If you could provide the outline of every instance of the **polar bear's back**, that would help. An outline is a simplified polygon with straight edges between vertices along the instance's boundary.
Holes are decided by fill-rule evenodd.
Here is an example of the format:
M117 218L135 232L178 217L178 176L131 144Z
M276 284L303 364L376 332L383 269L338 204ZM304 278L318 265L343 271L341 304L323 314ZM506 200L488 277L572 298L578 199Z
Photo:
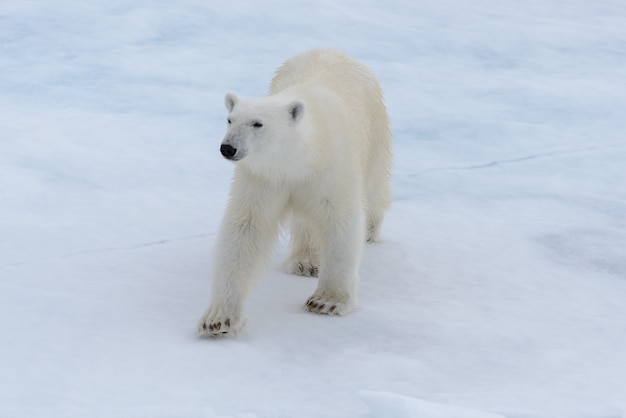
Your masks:
M345 110L352 115L347 122L356 136L355 140L361 143L358 148L364 153L361 163L365 171L369 171L367 167L373 164L385 166L375 169L379 174L389 173L391 168L391 134L388 117L384 103L382 91L374 74L369 68L355 59L337 50L324 48L308 51L292 57L277 69L270 86L270 95L278 94L286 90L296 90L300 91L324 89L332 91L345 105ZM305 104L308 98L303 97Z
M276 94L291 87L310 84L319 84L331 90L340 97L348 104L353 104L359 107L365 102L370 106L380 104L386 119L386 113L384 109L382 92L375 76L368 67L344 53L333 49L322 48L308 51L295 56L286 61L276 72L272 80L270 88L270 95Z
M349 56L337 50L326 48L321 48L308 51L295 56L286 61L276 72L270 87L270 94L274 94L293 86L308 83L321 83L339 93L351 85L370 84L371 80L375 80L373 73L363 64ZM380 92L379 86L375 83L370 87Z

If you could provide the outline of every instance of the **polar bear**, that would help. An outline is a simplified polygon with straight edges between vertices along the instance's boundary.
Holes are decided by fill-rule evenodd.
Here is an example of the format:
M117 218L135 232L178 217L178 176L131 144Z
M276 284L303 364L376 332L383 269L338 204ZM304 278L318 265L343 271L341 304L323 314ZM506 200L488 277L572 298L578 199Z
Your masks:
M227 209L219 230L215 256L211 300L197 327L197 334L202 337L238 333L244 324L244 304L253 282L266 267L281 225L287 223L291 229L290 255L284 266L289 273L319 277L317 288L304 305L309 312L331 315L345 315L357 306L358 271L364 242L377 241L382 220L391 200L390 179L392 156L389 120L378 81L368 68L351 57L332 49L315 49L290 58L275 72L268 96L244 100L230 93L225 96L225 105L228 111L227 130L220 149L222 156L236 163Z

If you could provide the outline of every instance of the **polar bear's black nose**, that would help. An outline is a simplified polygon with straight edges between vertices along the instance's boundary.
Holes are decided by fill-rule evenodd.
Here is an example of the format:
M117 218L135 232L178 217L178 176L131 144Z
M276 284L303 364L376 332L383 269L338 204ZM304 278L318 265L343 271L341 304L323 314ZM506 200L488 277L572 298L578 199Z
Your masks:
M227 144L222 144L220 148L220 151L222 155L226 158L230 159L236 154L237 150L237 149Z

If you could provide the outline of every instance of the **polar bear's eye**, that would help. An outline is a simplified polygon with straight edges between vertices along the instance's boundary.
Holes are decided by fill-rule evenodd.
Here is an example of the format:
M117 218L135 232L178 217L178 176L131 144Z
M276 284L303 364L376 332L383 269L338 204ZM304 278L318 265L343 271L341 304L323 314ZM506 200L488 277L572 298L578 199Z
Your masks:
M227 120L228 125L229 124L231 124L231 120L229 117Z
M252 126L256 128L264 127L263 126L263 124L261 122L257 121L256 121L252 123Z

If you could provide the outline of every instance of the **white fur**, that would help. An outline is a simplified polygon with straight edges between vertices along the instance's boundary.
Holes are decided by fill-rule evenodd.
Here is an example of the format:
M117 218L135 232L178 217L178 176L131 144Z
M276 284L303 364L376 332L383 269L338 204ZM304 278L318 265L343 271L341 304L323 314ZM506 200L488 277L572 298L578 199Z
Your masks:
M218 236L212 295L209 307L200 320L197 330L199 337L238 332L244 324L244 302L253 283L266 266L281 223L288 221L291 227L291 254L285 265L290 273L319 277L317 289L304 305L310 311L324 314L341 315L351 312L357 305L358 270L364 241L372 242L378 239L380 225L390 202L391 138L388 118L379 84L371 71L354 59L332 49L317 49L293 57L280 67L272 81L269 96L245 100L228 93L224 99L230 122L221 148L230 147L230 158L237 162L228 205Z

